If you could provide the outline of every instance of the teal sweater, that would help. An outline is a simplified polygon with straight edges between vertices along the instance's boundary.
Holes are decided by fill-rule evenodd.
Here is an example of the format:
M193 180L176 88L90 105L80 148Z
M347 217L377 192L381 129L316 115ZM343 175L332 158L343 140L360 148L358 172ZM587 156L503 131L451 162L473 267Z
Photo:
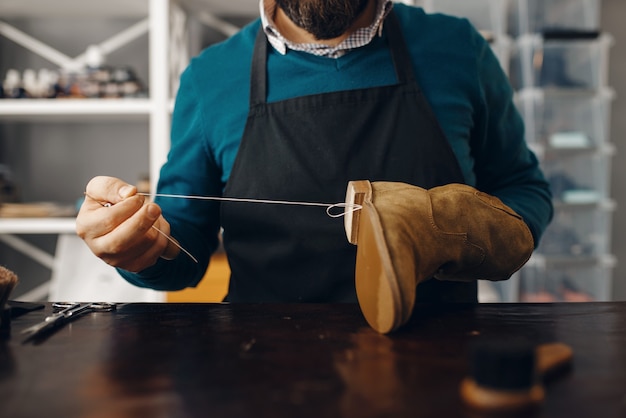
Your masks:
M460 164L466 183L498 197L523 217L535 238L535 246L552 216L551 193L536 160L525 144L523 122L512 102L512 89L490 47L467 20L441 15L426 15L422 9L395 3L394 9L398 16L413 60L415 75ZM260 27L259 18L230 39L209 47L193 59L181 78L172 122L171 147L167 163L162 167L157 192L186 195L219 196L228 180L244 129L248 112L251 59L256 35ZM268 60L268 101L272 102L305 95L394 84L396 79L385 35L376 38L368 45L352 51L337 59L319 57L290 50L282 56L270 46ZM197 265L183 254L171 261L164 260L138 274L121 271L122 276L135 285L164 290L179 289L196 285L203 276L212 253L218 247L219 203L179 199L163 198L157 200L171 226L171 234L200 261Z

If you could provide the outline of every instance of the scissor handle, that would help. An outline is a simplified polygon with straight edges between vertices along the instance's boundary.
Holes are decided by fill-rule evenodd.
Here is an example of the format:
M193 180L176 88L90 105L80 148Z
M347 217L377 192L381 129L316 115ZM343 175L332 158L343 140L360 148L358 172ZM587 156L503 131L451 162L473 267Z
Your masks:
M97 311L108 312L116 310L117 306L117 304L116 303L104 302L96 302L91 304L91 309Z
M85 304L80 310L88 310L102 312L108 312L116 310L116 303L104 302L93 302ZM69 308L77 305L77 302L55 302L52 304L53 310L57 311Z
M30 327L23 330L22 334L28 335L26 341L42 333L57 327L71 316L70 312L75 311L80 308L80 303L69 303L62 306L59 306L57 310L52 314L48 316L42 321Z
M42 334L58 327L67 322L72 320L76 317L88 312L109 312L116 309L116 303L98 302L90 303L58 302L54 302L53 308L54 313L48 316L42 321L22 331L27 336L24 342L28 341Z

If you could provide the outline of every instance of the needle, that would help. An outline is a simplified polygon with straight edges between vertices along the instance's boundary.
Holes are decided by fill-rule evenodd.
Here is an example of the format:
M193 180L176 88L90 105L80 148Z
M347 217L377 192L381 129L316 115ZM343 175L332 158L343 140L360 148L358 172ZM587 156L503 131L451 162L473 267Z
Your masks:
M166 238L173 244L177 247L193 260L196 264L199 261L189 252L184 248L174 239L153 225L151 227Z

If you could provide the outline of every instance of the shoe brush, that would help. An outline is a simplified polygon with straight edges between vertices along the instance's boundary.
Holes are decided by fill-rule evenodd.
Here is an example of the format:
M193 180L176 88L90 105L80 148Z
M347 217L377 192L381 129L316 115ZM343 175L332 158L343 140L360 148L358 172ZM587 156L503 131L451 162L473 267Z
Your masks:
M545 393L543 383L571 367L573 352L569 346L561 343L553 343L534 346L522 341L492 342L475 343L471 348L470 361L470 375L462 381L460 390L463 401L474 410L491 413L508 413L521 412L538 407L544 401Z
M18 278L16 274L10 270L0 265L0 332L4 332L10 330L11 311L7 304L10 295L18 282Z

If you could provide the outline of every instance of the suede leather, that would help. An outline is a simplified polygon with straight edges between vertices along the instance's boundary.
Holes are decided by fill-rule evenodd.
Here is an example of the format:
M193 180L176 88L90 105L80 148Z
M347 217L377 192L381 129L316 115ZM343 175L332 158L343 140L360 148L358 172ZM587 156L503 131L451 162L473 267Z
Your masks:
M394 265L401 276L414 274L417 282L432 276L446 280L472 280L476 279L505 280L526 263L533 251L534 243L529 229L521 217L497 198L481 192L470 186L461 184L451 184L426 190L422 188L402 183L386 182L372 182L372 201L377 210Z
M530 230L521 217L497 198L481 192L470 186L459 184L450 184L426 190L409 184L393 182L372 182L372 203L378 215L397 281L401 291L403 324L410 318L414 303L417 283L434 276L442 280L457 280L466 281L479 279L496 280L505 280L526 263L533 251L534 243Z

